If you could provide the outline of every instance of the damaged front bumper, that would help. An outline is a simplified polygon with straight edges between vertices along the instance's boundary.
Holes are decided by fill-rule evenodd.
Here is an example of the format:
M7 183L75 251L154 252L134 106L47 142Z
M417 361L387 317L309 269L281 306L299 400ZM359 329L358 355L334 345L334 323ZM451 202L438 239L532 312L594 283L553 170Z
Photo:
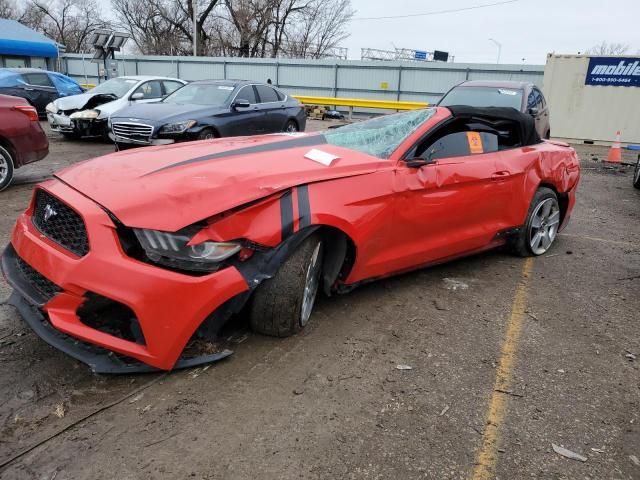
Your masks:
M192 276L166 270L128 257L121 247L113 220L98 205L61 182L53 180L38 187L81 212L87 231L89 251L81 258L59 245L38 230L32 222L33 205L18 219L9 245L2 256L2 271L14 290L11 300L25 320L38 335L53 346L86 363L97 373L126 373L181 368L219 360L232 353L226 350L192 358L181 358L185 347L203 321L234 299L249 291L248 283L235 267L228 267L208 275ZM85 310L95 297L103 299L116 309L100 310L97 320L89 316ZM122 311L135 327L133 336L123 336L110 324L123 319Z
M63 114L47 112L47 116L48 122L51 130L58 133L73 134L82 137L91 137L104 136L107 131L107 124L108 122L106 118L84 119L72 119L68 116Z

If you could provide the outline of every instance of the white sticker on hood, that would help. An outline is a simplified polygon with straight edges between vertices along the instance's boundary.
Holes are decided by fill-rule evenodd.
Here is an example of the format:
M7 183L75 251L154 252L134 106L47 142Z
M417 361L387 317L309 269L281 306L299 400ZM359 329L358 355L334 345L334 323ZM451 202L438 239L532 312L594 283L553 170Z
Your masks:
M501 94L506 95L515 96L519 93L517 91L504 89L498 89L498 92Z
M334 160L341 158L335 155L316 149L312 149L303 156L308 159L319 163L326 166L330 166Z

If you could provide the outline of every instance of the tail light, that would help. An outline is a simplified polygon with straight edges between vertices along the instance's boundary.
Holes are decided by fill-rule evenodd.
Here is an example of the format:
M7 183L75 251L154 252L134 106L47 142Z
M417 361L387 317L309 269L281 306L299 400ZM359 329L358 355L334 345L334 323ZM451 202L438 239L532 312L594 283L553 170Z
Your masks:
M12 109L20 112L24 114L32 121L38 121L39 119L37 111L33 106L22 105L18 105L20 106L16 106Z

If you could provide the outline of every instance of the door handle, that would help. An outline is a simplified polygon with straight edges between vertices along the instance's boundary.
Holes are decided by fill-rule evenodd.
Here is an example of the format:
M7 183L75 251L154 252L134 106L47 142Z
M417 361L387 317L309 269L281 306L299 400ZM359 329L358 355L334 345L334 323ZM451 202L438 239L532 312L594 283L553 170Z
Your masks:
M511 173L507 170L502 170L504 171L499 171L494 173L491 177L492 180L496 181L501 180L507 178L510 174Z

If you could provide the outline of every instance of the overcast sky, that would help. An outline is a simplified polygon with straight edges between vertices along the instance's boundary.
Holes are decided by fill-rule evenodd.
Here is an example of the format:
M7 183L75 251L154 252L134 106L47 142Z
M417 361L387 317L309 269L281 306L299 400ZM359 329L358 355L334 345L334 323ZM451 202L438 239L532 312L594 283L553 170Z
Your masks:
M417 14L495 3L502 0L449 0L445 2L429 0L352 0L353 7L357 12L351 24L351 35L343 44L349 51L349 58L360 59L360 49L365 47L391 50L395 47L425 50L444 50L455 56L455 62L496 62L498 47L488 39L493 38L502 44L501 63L523 63L523 57L526 64L545 64L546 53L578 53L604 41L630 44L629 54L636 54L640 49L640 29L637 22L640 17L640 0L518 0L513 3L467 11L419 17L376 20L357 20L357 18Z

